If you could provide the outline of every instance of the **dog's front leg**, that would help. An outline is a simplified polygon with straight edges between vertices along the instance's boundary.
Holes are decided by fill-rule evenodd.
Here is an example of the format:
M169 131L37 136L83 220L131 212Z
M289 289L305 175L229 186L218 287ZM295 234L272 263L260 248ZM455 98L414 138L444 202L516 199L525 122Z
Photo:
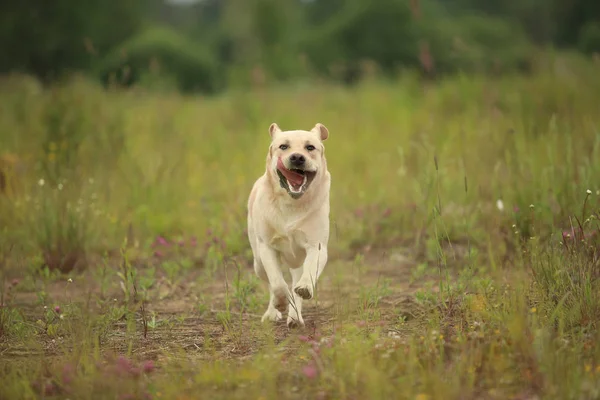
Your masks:
M303 299L295 291L293 294L293 299L290 303L290 306L288 310L287 326L290 328L300 327L304 327L305 325L302 315L302 303ZM293 287L296 287L297 283L301 278L303 274L303 268L291 268L290 273L293 279L292 284Z
M276 252L270 247L263 242L259 242L259 253L262 264L269 281L270 297L270 303L269 308L273 307L278 311L282 313L286 310L288 304L288 300L291 296L288 287L278 263Z
M294 292L304 299L307 300L313 297L317 282L326 264L328 255L327 252L327 248L320 243L316 245L308 248L305 260L303 266L303 275L294 287Z

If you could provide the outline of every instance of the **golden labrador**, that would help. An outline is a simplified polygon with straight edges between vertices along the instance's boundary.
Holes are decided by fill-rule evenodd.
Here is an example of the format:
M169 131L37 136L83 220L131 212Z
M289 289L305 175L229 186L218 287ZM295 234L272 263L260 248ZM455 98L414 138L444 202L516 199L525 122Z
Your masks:
M327 262L327 248L329 236L329 198L331 177L327 167L323 142L329 137L328 129L318 122L311 131L298 130L282 131L277 124L272 123L269 130L272 139L266 161L266 171L254 184L248 200L248 235L254 258L254 268L257 275L269 284L270 301L261 321L279 321L289 304L287 327L305 326L302 314L302 301L313 298L317 281ZM292 278L292 293L283 276L283 268L289 268Z

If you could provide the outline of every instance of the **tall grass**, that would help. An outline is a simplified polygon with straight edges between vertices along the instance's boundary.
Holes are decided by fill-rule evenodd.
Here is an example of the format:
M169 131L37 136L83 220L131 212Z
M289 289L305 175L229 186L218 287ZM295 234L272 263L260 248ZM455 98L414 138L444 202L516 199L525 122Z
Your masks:
M495 78L461 75L431 85L408 75L392 83L372 80L351 89L331 85L286 87L205 98L103 90L80 78L46 91L12 83L1 94L0 149L26 166L11 175L18 190L0 194L2 276L6 276L0 312L0 345L32 347L30 332L45 339L67 338L57 357L18 363L13 360L0 361L0 397L15 399L56 395L83 398L196 398L198 393L210 393L211 398L503 398L598 398L600 391L598 220L600 216L600 83L593 64L552 57L532 75ZM255 281L244 261L250 258L245 231L245 203L253 181L264 171L269 123L276 122L284 129L307 129L321 121L332 132L325 146L332 178L332 227L330 275L340 274L328 322L318 322L316 330L275 343L273 327L260 327L243 315L261 312ZM198 297L199 316L216 315L222 337L236 349L255 345L259 353L241 362L231 362L218 355L219 335L204 334L201 358L185 356L172 347L166 350L157 373L151 365L105 356L107 334L127 318L127 358L140 333L173 323L148 314L145 301L157 304L179 285L177 277L203 270L201 284L219 286L220 295L211 300L212 291ZM55 310L50 299L40 295L40 304L49 307L34 328L11 294L23 283L11 285L9 277L32 273L33 288L41 293L39 277L88 269L106 279L103 265L132 268L132 281L114 272L134 301L114 301L102 292L94 302L72 301ZM411 274L420 282L410 295L410 313L399 302L388 308L382 299L407 294L400 288ZM380 268L409 270L375 282L368 270ZM419 265L411 270L396 259L398 253ZM166 283L155 277L151 263L165 271ZM228 266L236 266L232 275L214 274ZM348 296L343 287L355 288L357 296ZM421 275L433 278L434 285L420 279ZM118 249L127 250L126 265Z

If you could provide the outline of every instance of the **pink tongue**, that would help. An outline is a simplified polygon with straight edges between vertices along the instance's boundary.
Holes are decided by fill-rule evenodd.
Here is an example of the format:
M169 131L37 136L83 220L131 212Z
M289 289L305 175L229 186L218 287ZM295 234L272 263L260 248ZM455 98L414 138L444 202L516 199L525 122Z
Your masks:
M282 173L289 182L296 187L301 186L304 181L304 177L303 175L293 171L287 169L284 165L281 159L282 158L278 158L277 166L278 170Z

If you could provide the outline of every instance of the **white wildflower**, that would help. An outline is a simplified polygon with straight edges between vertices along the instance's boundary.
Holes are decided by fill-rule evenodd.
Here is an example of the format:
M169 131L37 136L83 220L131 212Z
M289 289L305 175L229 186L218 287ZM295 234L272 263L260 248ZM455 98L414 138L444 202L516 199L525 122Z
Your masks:
M44 186L45 182L45 181L44 179L40 179L38 182L39 187L40 186Z
M504 209L504 205L502 200L500 199L499 198L496 202L496 207L497 207L499 211L503 211Z

